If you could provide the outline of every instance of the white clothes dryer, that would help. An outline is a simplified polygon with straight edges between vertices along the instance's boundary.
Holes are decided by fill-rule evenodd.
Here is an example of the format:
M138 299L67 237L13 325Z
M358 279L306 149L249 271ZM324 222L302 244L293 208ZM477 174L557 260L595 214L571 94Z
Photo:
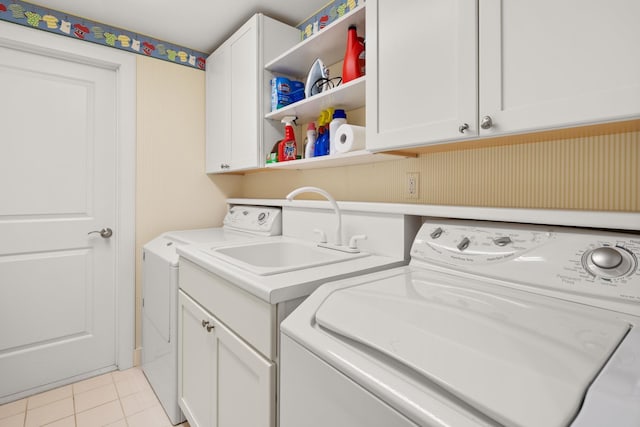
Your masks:
M350 426L355 427L445 426L455 427L506 426L640 427L640 273L638 266L640 235L591 230L473 221L428 220L421 228L413 244L409 266L325 284L300 305L282 324L280 427Z
M230 208L225 217L223 227L166 232L144 245L143 250L142 283L142 369L174 426L185 419L178 405L177 351L178 263L177 247L198 243L207 243L229 241L241 241L281 234L282 226L281 209L272 207L246 206L238 205Z

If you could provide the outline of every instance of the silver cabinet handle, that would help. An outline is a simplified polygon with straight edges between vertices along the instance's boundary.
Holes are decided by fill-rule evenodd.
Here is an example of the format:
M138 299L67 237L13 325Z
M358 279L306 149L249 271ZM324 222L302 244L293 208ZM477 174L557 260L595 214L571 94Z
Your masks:
M481 128L487 130L485 129L490 129L493 125L492 118L489 116L484 116L481 121Z
M469 129L469 124L465 123L464 123L460 126L459 127L459 131L460 133L464 133L465 131Z
M223 163L220 166L221 169L229 169L230 167L230 165Z
M89 232L88 235L95 234L93 233L99 234L103 238L110 238L113 234L113 233L112 229L108 228L104 228L98 231L99 230L97 230Z
M207 332L211 332L211 330L215 328L209 321L203 320L202 321L202 327L207 329Z

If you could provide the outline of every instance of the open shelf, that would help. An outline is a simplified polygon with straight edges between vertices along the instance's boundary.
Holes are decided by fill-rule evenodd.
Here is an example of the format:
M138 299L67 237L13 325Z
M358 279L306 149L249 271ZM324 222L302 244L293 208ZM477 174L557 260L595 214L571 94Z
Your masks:
M273 120L280 120L286 116L297 116L299 123L304 123L316 120L321 111L330 107L351 110L365 106L365 98L366 76L364 76L326 91L271 112L265 115L265 118Z
M351 152L318 157L267 164L266 169L311 169L335 167L345 166L394 160L413 156L409 154L399 154L373 153L366 150L360 150Z
M328 66L336 63L342 60L346 51L347 33L349 25L356 25L359 36L364 36L365 22L365 9L366 3L364 3L312 36L304 40L265 65L265 69L275 73L279 73L289 76L302 77L307 75L314 61L319 58Z

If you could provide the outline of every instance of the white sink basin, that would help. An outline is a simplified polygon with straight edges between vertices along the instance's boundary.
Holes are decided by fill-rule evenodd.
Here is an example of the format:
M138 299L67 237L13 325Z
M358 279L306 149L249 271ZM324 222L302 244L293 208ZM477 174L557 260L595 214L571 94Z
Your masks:
M262 241L238 245L213 248L206 250L208 254L258 275L269 275L298 270L360 258L369 255L361 252L354 254L319 247L310 243L294 241L284 241L266 242Z

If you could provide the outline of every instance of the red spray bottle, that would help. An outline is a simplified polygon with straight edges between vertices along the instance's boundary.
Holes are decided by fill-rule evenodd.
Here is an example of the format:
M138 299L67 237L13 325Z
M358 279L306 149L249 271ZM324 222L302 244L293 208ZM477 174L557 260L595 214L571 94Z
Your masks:
M282 119L282 123L285 123L285 138L279 143L278 152L278 162L285 161L296 160L297 156L297 144L295 139L295 135L292 122L297 118L294 116L287 116Z
M365 46L363 37L357 37L357 30L355 25L351 25L348 29L346 53L344 58L342 74L342 84L364 75L365 71Z

